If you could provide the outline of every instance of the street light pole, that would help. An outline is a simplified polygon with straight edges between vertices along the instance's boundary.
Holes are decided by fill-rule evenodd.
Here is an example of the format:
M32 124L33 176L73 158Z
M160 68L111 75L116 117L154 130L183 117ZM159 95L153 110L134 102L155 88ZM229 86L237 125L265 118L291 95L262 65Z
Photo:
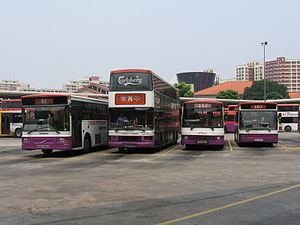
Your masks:
M268 44L266 40L265 42L261 42L262 47L263 45L264 53L264 71L263 69L264 73L264 101L266 102L267 97L266 88L266 78L265 74L266 76L265 70L266 72L265 68L266 60L266 45Z

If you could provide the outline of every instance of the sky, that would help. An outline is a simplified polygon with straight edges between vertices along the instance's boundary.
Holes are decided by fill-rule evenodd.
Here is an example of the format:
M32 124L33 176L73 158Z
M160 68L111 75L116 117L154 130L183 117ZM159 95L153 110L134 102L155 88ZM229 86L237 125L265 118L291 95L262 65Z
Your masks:
M267 49L267 60L283 56L290 58L300 58L300 1L294 0L279 1L275 0L212 0L208 1L194 0L85 0L78 1L73 0L0 0L0 79L16 79L37 88L61 88L64 83L88 75L100 75L104 80L108 80L109 72L114 69L135 68L150 69L172 83L176 78L176 73L188 71L201 71L208 68L215 68L222 79L235 77L234 66L253 60L263 60L263 50L260 41L268 41Z

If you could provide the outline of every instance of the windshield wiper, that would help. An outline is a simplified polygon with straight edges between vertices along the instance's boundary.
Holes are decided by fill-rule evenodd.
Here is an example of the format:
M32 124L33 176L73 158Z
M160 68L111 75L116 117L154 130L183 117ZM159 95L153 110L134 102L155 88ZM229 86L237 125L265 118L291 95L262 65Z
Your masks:
M48 127L48 129L52 130L50 131L54 131L59 134L61 133L56 129L52 127Z

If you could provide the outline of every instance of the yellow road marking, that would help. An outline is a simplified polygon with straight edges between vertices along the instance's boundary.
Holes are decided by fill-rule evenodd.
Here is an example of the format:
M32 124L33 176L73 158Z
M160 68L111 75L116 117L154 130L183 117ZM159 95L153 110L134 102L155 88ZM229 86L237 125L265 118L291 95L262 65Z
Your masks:
M300 150L300 147L293 147L285 146L281 144L278 144L278 145L286 150Z
M231 142L228 138L228 142L230 149L230 151L233 151L233 148L231 144Z
M160 153L160 157L162 157L170 153L171 152L172 152L182 146L180 145L178 145L165 152L161 154Z
M291 190L291 189L300 188L300 184L299 184L292 186L282 189L267 193L260 195L247 199L230 204L219 207L196 213L186 216L172 220L167 221L156 224L157 225L165 225L172 224L186 220L201 216L215 212L219 211L236 206L244 204L260 199L274 195Z

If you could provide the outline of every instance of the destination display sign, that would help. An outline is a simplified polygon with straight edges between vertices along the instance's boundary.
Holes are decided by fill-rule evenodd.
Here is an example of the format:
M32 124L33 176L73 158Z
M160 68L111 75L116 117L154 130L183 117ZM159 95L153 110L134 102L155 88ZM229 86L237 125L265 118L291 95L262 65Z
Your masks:
M68 104L68 97L66 96L60 96L56 97L43 97L27 98L23 98L22 101L22 105L53 105Z
M137 93L133 94L116 94L115 97L115 104L118 105L145 105L146 103L146 98L145 94L141 93Z
M257 110L270 109L276 109L276 104L241 104L241 109L253 109Z

